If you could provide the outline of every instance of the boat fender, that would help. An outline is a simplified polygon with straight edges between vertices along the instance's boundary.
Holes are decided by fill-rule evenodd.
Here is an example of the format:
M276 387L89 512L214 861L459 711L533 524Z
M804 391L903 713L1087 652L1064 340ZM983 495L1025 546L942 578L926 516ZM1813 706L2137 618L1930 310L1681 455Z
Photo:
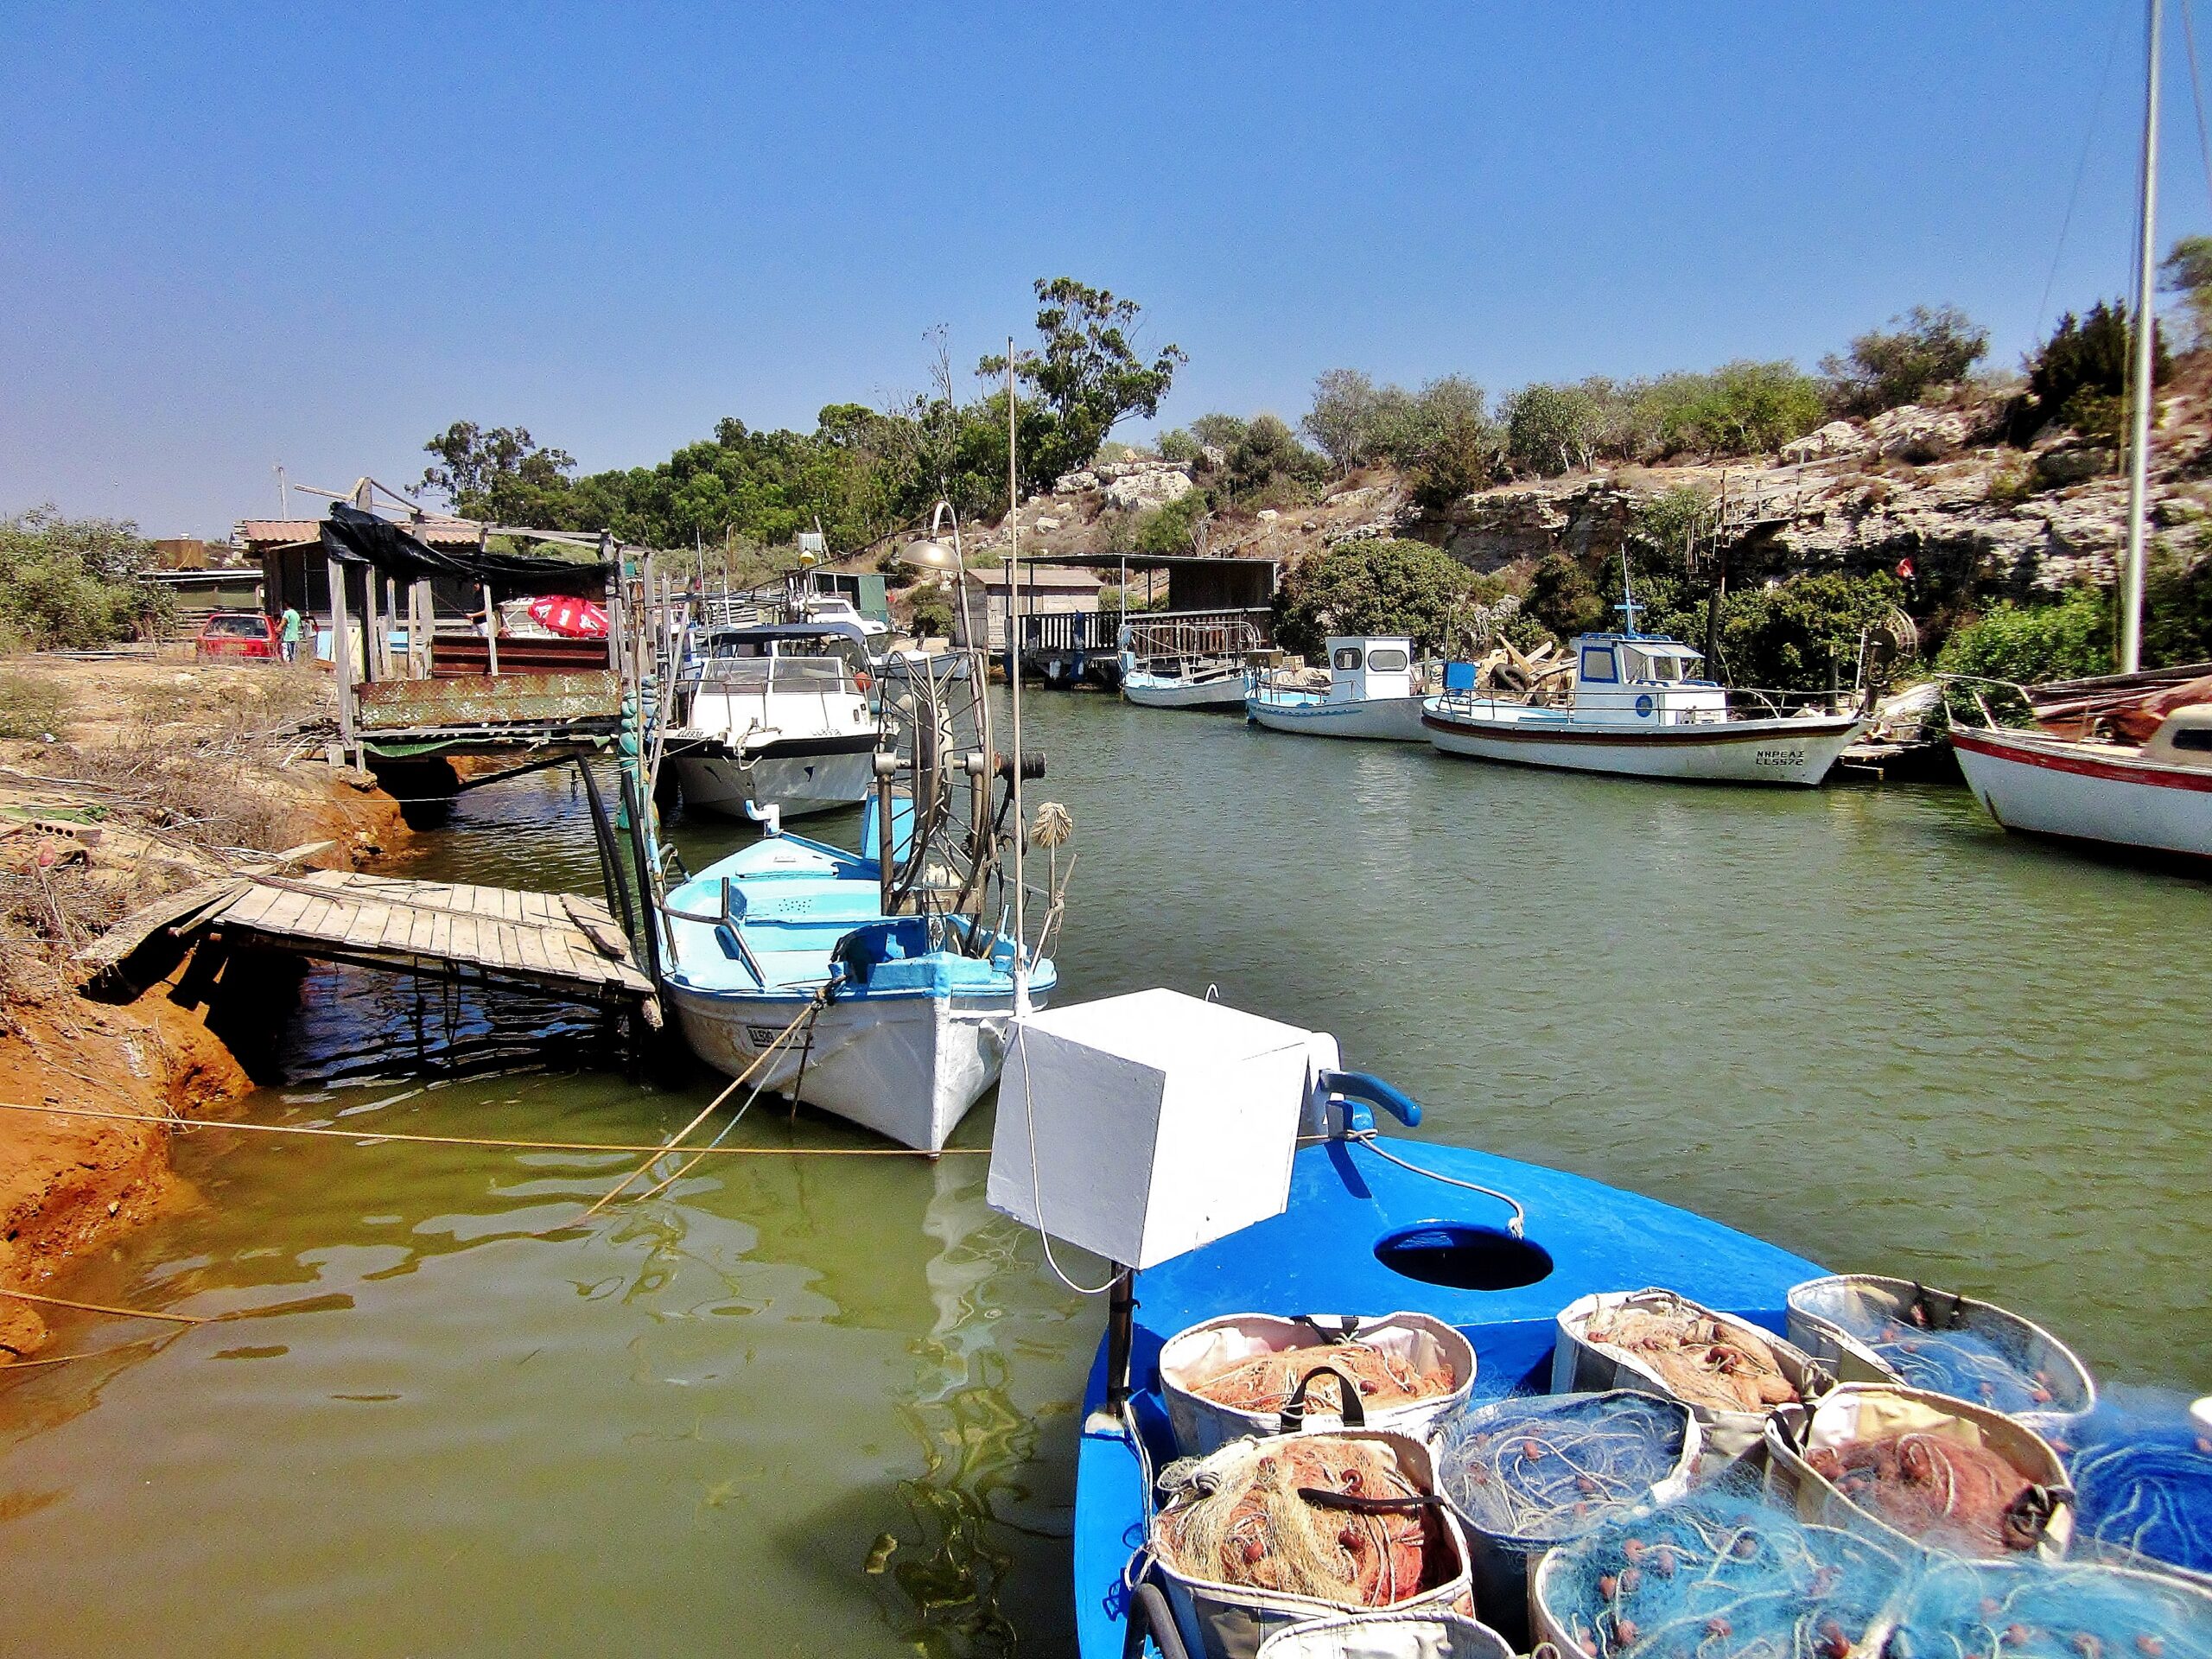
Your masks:
M1277 1433L1284 1435L1302 1432L1307 1410L1306 1393L1317 1377L1328 1377L1336 1381L1342 1403L1341 1420L1348 1428L1364 1427L1366 1420L1363 1402L1353 1382L1344 1373L1332 1366L1319 1365L1304 1374L1281 1411Z

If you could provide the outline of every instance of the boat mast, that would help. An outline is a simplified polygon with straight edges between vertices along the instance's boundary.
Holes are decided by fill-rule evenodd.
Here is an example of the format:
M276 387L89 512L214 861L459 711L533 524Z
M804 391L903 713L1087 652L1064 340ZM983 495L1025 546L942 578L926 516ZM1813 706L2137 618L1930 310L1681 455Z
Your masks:
M1024 849L1028 828L1023 813L1020 641L1015 594L1020 575L1017 398L1014 342L1009 336L1007 356L1009 454L1008 551L1007 619L1010 643L1009 661L1010 721L1013 753L1009 790L1014 828L1013 851L1013 904L1014 950L1012 967L1014 1016L1019 1020L1030 1013L1028 969L1026 958Z
M2121 577L2119 669L2124 674L2139 672L2145 573L2145 548L2150 415L2154 365L2157 146L2158 138L2160 49L2163 0L2149 0L2146 30L2146 74L2137 276L2138 280L2130 418L2130 466L2126 540Z

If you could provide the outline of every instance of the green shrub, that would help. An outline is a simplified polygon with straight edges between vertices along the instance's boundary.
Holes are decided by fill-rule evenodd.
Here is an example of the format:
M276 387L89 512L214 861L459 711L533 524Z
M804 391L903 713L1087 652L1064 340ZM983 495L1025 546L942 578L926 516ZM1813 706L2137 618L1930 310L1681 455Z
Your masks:
M1586 388L1538 384L1527 386L1507 401L1503 413L1506 430L1505 452L1516 465L1545 477L1592 465L1604 429L1603 413L1596 398Z
M1659 442L1663 453L1698 452L1714 455L1767 454L1820 425L1827 413L1819 384L1788 362L1742 359L1727 364L1709 373L1669 375L1654 383L1649 394L1654 402Z
M950 599L941 588L932 585L916 593L911 615L912 632L916 638L949 638L953 629L953 610Z
M43 679L19 672L0 671L0 738L35 741L63 735L69 714L69 702L59 688Z
M1275 636L1284 649L1313 657L1321 652L1329 634L1404 634L1413 637L1417 650L1433 650L1444 644L1454 612L1465 605L1472 587L1469 570L1438 550L1417 541L1377 539L1344 543L1294 569L1275 600Z
M1732 589L1722 599L1716 643L1721 660L1710 668L1735 685L1791 691L1818 691L1854 685L1862 644L1869 630L1882 628L1901 605L1904 593L1897 580L1885 573L1864 577L1824 573L1798 576L1774 586ZM1686 583L1666 594L1655 582L1652 607L1643 626L1703 646L1707 601Z
M2132 329L2124 302L2100 302L2081 318L2068 312L2031 361L2026 388L2007 413L2007 435L2017 444L2030 442L2042 428L2056 421L2086 435L2117 442L2132 353ZM2166 382L2172 369L2162 332L2153 324L2153 385Z
M1246 424L1228 449L1221 487L1227 499L1239 505L1292 505L1310 499L1328 474L1325 459L1300 443L1286 423L1270 414L1261 414Z
M1821 366L1828 381L1827 397L1832 408L1840 414L1865 416L1919 402L1930 388L1961 381L1988 350L1989 333L1957 308L1916 306L1904 315L1891 318L1890 330L1872 330L1853 340L1848 355L1825 357Z
M1522 600L1522 612L1562 640L1580 633L1603 631L1615 621L1614 596L1599 591L1596 580L1581 563L1567 555L1555 552L1546 556L1535 567Z
M1132 550L1152 556L1186 556L1193 552L1207 513L1207 499L1204 491L1193 490L1175 500L1147 511L1136 518L1132 542Z
M2212 660L2212 526L2199 531L2192 554L2186 556L2162 548L2154 551L2146 563L2142 658L2148 666L2165 666Z
M2002 601L1975 621L1954 632L1939 653L1936 667L1944 671L2024 683L2081 678L2113 671L2113 621L2109 598L2100 589L2085 587L2074 589L2056 602L2024 605Z
M175 614L170 594L141 580L139 573L152 563L153 547L131 522L99 519L70 520L49 504L0 521L0 629L39 649L86 649L152 634L168 626Z
M1190 433L1180 429L1171 429L1160 433L1156 440L1156 448L1161 459L1173 462L1187 463L1199 460L1202 447Z

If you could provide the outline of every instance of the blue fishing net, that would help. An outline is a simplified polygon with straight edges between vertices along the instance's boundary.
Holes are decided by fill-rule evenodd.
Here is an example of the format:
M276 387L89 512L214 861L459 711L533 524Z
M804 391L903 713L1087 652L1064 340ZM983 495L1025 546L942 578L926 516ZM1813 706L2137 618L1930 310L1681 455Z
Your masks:
M1464 1518L1479 1531L1503 1539L1545 1543L1582 1534L1607 1517L1646 1501L1655 1485L1675 1472L1689 1432L1690 1413L1678 1402L1626 1390L1590 1394L1512 1397L1466 1413L1444 1427L1437 1461L1439 1487Z
M2145 1559L2212 1574L2212 1450L2177 1405L2162 1410L2107 1404L2070 1428L2060 1444L2076 1495L2075 1546L2121 1562Z
M1976 1403L2005 1414L2050 1410L2054 1398L2050 1378L2028 1368L2021 1357L1999 1342L1970 1329L1924 1330L1895 1320L1885 1320L1879 1334L1866 1338L1872 1350L1895 1370L1907 1385Z
M1954 1562L1932 1565L1900 1599L1883 1659L2212 1659L2212 1601L2199 1599L2190 1586L2101 1567L2055 1567L2030 1562L2004 1565Z
M1571 1652L1602 1659L1845 1659L1900 1583L1901 1568L1885 1551L1853 1535L1800 1523L1792 1515L1748 1497L1712 1489L1645 1511L1616 1518L1550 1557L1540 1576L1541 1607L1564 1633Z

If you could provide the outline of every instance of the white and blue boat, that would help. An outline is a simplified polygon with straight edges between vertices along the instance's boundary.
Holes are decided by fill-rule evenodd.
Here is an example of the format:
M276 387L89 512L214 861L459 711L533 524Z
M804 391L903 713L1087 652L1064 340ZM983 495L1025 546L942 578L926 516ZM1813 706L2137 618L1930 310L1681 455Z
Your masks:
M1423 721L1424 694L1417 691L1411 639L1404 637L1332 637L1327 639L1328 679L1325 686L1308 685L1296 674L1278 671L1256 676L1244 704L1249 721L1271 729L1316 736L1422 742L1429 740Z
M998 1076L1015 1012L1048 1002L1058 975L1044 948L1061 911L1058 862L1043 929L1027 947L1011 890L1020 873L1001 873L998 855L1007 810L1019 809L1013 770L993 748L983 676L958 658L925 659L887 691L886 715L897 743L875 770L875 798L857 852L782 832L775 812L761 813L764 837L683 880L661 901L664 991L693 1051L715 1070L811 1104L916 1149L935 1154Z

